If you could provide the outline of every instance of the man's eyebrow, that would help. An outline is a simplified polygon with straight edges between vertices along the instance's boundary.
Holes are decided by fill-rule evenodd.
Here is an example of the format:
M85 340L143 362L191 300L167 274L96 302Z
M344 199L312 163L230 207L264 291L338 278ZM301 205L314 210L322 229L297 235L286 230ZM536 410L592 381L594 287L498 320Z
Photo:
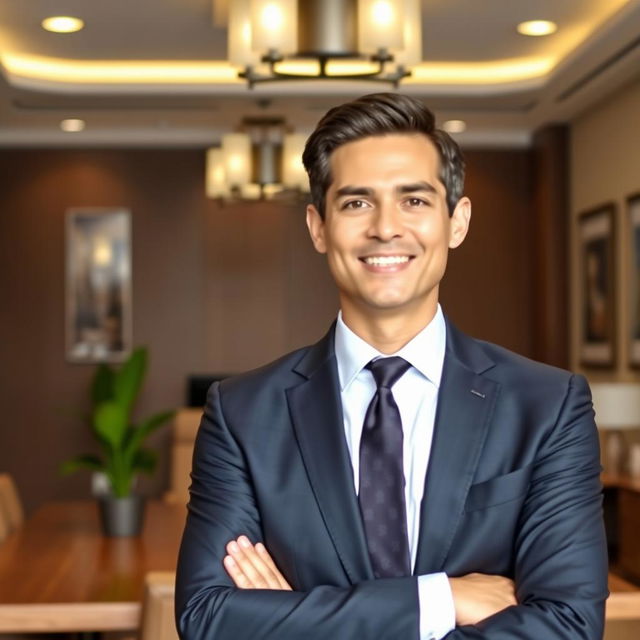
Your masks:
M353 195L366 196L372 196L374 192L372 188L361 186L352 186L348 185L337 190L334 198Z
M407 184L399 185L395 190L402 194L423 191L434 194L437 193L436 188L428 182L424 181L419 181L419 182Z

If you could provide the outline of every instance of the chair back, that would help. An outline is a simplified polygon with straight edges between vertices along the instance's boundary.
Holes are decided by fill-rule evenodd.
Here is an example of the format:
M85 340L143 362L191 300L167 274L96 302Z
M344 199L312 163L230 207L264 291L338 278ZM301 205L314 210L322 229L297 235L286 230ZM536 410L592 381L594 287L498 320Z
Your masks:
M140 640L179 640L175 624L174 604L175 582L175 572L150 572L145 577L145 592L142 613Z
M181 408L176 411L173 423L172 432L170 482L169 490L165 495L166 500L173 503L186 505L189 498L190 474L192 466L193 449L202 414L202 408Z
M0 512L5 522L9 532L10 532L21 526L24 521L24 513L21 501L19 497L15 483L11 475L4 473L0 473Z

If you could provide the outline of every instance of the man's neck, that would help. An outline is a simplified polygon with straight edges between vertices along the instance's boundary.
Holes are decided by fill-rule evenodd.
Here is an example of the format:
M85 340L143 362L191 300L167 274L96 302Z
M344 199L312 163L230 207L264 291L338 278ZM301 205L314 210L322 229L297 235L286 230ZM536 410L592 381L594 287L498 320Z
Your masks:
M347 327L363 340L383 354L392 354L397 352L409 342L433 320L437 310L437 299L434 304L427 308L417 309L415 313L407 314L406 310L399 312L395 310L380 310L363 312L347 305L342 305L342 318Z

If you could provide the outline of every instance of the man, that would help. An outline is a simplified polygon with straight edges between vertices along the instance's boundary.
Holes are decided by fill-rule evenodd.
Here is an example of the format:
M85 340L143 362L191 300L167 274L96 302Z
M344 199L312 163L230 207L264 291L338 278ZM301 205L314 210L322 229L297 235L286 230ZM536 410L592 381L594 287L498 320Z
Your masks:
M195 448L189 513L179 560L176 597L178 625L182 639L386 639L465 638L570 640L601 638L607 570L601 514L598 449L589 392L583 378L522 358L501 348L466 337L444 318L438 303L439 285L445 271L448 251L464 242L471 214L470 201L462 195L464 167L458 146L434 125L433 115L417 100L394 94L373 94L328 111L308 141L303 158L309 176L313 203L307 209L307 222L314 247L325 255L339 292L341 312L330 332L316 345L294 352L263 368L212 386Z

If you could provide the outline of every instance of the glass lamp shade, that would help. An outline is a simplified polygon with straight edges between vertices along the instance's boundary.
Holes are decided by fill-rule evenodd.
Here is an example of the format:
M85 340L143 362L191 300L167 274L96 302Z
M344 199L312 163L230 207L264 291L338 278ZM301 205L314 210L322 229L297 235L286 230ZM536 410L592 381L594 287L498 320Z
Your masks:
M252 49L263 54L270 49L274 49L283 54L294 53L297 49L297 0L250 0L251 31Z
M402 64L407 67L413 66L422 62L422 25L421 4L420 0L404 0L404 5L403 48L394 51L394 57L397 63Z
M206 194L208 198L223 198L228 197L230 193L226 180L226 176L223 152L222 148L212 148L207 150L206 161Z
M291 188L296 188L304 192L309 192L309 183L307 174L302 163L302 154L307 138L306 134L296 133L284 135L283 146L283 182L286 187Z
M250 137L246 134L240 133L231 133L222 136L222 146L227 185L231 188L236 187L241 187L251 182L252 166L251 143Z
M228 34L228 59L232 65L242 67L258 65L260 56L252 50L252 37L250 13L250 0L235 0L229 3Z
M358 31L359 51L366 53L374 53L382 48L397 51L404 49L404 8L405 0L358 0Z

